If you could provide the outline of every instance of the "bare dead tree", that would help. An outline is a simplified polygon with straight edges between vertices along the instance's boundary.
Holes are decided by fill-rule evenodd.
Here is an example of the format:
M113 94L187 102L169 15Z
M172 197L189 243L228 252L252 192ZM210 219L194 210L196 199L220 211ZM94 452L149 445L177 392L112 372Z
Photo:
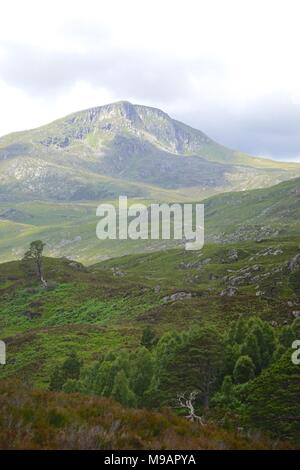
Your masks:
M176 408L188 409L189 414L184 417L189 421L194 422L195 422L203 426L204 426L203 418L195 414L194 403L199 393L198 391L193 391L188 394L184 393L178 395L177 397L176 404Z

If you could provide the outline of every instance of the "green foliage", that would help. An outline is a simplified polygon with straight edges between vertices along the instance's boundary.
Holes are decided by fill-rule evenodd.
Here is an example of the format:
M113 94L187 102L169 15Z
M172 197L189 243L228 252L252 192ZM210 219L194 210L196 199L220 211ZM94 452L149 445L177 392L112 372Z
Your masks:
M242 357L248 356L251 360L255 367L256 373L257 371L258 374L261 369L261 356L259 347L257 337L254 332L249 332L251 333L248 333L243 344L242 343L241 352Z
M175 333L168 333L162 337L157 346L156 355L156 365L155 372L157 376L156 380L157 386L156 394L157 400L160 404L171 404L176 397L178 393L196 390L200 392L199 395L203 405L206 409L209 404L209 400L221 372L223 347L222 339L217 329L212 326L192 329L181 334Z
M45 291L33 277L24 276L20 263L15 262L1 265L0 276L0 326L2 338L10 338L7 366L0 371L1 379L14 376L39 388L49 388L70 393L76 392L111 398L116 381L119 399L129 407L132 402L128 397L128 389L135 397L135 406L149 408L173 405L178 393L200 390L196 404L197 411L200 415L209 400L211 419L234 415L236 427L243 423L245 403L242 392L254 379L248 383L230 385L231 393L226 393L228 381L234 381L234 369L245 349L260 358L259 368L255 369L256 379L279 362L291 344L291 339L299 338L299 319L292 320L292 311L298 308L287 304L291 299L296 306L298 300L290 284L287 262L298 253L298 240L280 240L281 255L259 256L262 251L278 248L278 241L268 240L259 244L252 241L233 244L239 258L233 261L228 258L229 248L225 245L206 245L201 253L190 253L179 250L123 257L86 268L67 259L61 260L42 257L45 275L56 287ZM272 300L257 296L256 281L239 286L236 295L227 298L220 295L227 272L248 268L256 264L260 266L259 277L269 272L271 286L274 270L279 268L281 287ZM71 350L77 350L83 365L78 376L78 368L66 365L67 375L62 366ZM164 297L180 291L191 292L193 297L177 301L161 301ZM148 324L160 340L151 345L151 335L146 334L146 348L141 346L141 339ZM206 374L205 363L212 365L213 371L209 392L205 391ZM221 343L221 353L211 338L210 328L216 330ZM121 270L125 276L113 275Z
M293 321L292 328L294 336L294 339L300 339L300 317L298 317Z
M125 406L134 407L136 403L135 395L131 389L130 390L129 382L124 370L120 370L115 376L114 383L111 396L116 400Z
M145 406L146 400L145 399L145 395L150 386L153 379L154 371L154 360L153 356L147 349L143 348L139 348L134 354L131 361L130 373L130 382L133 390L137 398L138 404L140 407Z
M72 379L74 380L79 379L80 373L81 363L76 353L75 352L71 352L69 356L65 361L62 366L62 371L64 376L68 379Z
M32 260L34 263L36 267L37 274L39 279L42 280L43 276L42 267L42 258L44 247L46 246L45 243L40 240L36 240L32 242L31 241L29 250L25 253L23 260L24 263L26 264L27 261Z
M299 269L294 272L290 274L289 279L290 285L291 287L298 296L300 296L300 269Z
M241 384L253 379L255 375L255 366L251 357L250 357L246 355L242 355L244 356L240 356L236 363L235 367L233 371L233 376L236 384Z
M152 354L146 348L142 347L129 354L126 350L117 354L109 353L101 360L84 372L77 384L72 384L73 389L80 388L87 393L108 397L112 397L121 403L125 406L145 406L145 394L151 383L153 375L153 368L154 366Z
M221 391L225 398L225 399L229 400L233 392L233 384L231 376L225 376L222 384Z
M211 401L214 407L220 408L225 411L232 410L239 410L241 404L237 399L235 387L232 380L232 377L228 375L224 377L221 388L219 391L214 394Z
M275 352L278 347L277 340L273 328L266 322L257 317L250 317L249 319L241 318L231 327L228 336L225 349L225 369L228 373L232 374L237 362L241 356L248 356L252 361L255 367L255 375L259 374L262 369L266 367L272 362Z
M286 326L283 326L279 334L279 340L281 344L284 348L289 348L295 338L295 335L292 327L288 325L284 325Z
M154 345L156 342L156 335L154 331L150 326L146 326L143 331L142 337L141 340L141 345L147 347L145 348L151 349Z
M264 370L261 375L254 380L248 383L241 391L241 398L246 405L246 409L245 413L248 420L253 425L262 429L267 429L275 435L283 437L288 437L299 440L300 436L300 402L299 398L300 382L300 369L299 365L294 365L291 360L292 349L290 349L275 363L270 367Z
M66 378L63 373L62 368L59 366L57 366L54 370L50 378L49 390L52 391L57 391L62 390L62 388L66 380Z
M65 383L64 383L62 387L62 391L66 393L73 393L82 392L82 385L79 380L73 379L67 379Z
M49 390L53 391L57 391L62 390L64 385L68 380L77 381L80 376L81 362L78 358L76 352L71 352L61 366L56 366L51 376L50 381ZM67 388L70 387L70 383Z

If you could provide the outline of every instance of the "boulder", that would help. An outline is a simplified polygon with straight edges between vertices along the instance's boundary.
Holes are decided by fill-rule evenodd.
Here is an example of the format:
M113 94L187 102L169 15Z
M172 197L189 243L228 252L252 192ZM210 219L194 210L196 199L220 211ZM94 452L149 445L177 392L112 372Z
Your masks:
M178 292L168 296L164 297L162 300L164 303L177 301L180 300L190 299L192 298L192 294L191 293L183 292Z

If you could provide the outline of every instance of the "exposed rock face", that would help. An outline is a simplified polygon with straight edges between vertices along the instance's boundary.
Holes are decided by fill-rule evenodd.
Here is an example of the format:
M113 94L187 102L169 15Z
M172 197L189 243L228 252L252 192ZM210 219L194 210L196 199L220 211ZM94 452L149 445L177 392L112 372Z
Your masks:
M233 232L227 234L223 232L211 238L214 242L231 243L242 241L250 240L254 240L258 243L262 243L266 239L276 237L278 234L278 230L274 227L255 224L257 225L241 225Z
M224 277L223 279L226 283L231 285L232 286L240 285L249 282L255 282L257 281L257 277L252 274L256 273L261 270L261 266L257 265L253 265L255 266L250 266L236 271L234 275L229 275Z
M239 257L238 258L238 253L236 249L231 249L233 250L230 250L228 254L228 258L229 260L235 262L233 261L237 261Z
M237 294L238 289L234 287L230 287L221 291L220 296L222 297L226 296L227 297L232 297Z
M118 277L124 277L125 275L125 273L121 271L118 267L113 267L112 270L113 276Z
M291 177L288 170L273 168L271 163L262 167L257 166L257 160L219 145L202 132L175 120L159 109L138 105L123 101L78 112L40 128L6 136L0 139L0 201L34 200L32 199L62 201L108 199L124 192L129 196L147 196L154 191L153 187L176 190L180 187L185 197L190 197L190 188L193 188L194 195L202 195L223 192L227 188L231 190L243 188L262 187ZM146 184L152 187L147 189Z
M86 269L81 263L71 260L73 261L69 262L69 267L70 267L75 270L80 271L84 271Z
M274 248L270 247L256 253L255 256L251 257L250 260L251 261L256 258L270 256L278 256L282 254L283 254L283 250L280 247L276 248Z
M164 297L162 300L164 303L177 301L180 300L190 299L192 298L192 294L191 293L183 292L178 292L168 296Z

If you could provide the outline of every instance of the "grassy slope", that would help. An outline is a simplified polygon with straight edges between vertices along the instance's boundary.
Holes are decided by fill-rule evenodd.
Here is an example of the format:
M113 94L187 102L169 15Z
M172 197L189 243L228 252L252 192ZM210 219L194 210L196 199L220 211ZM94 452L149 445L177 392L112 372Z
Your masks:
M270 188L247 191L235 193L227 193L204 200L206 215L206 227L208 234L212 236L211 240L226 239L227 235L231 235L232 241L234 241L234 234L245 228L248 233L250 238L254 238L251 228L255 226L261 227L266 226L272 227L274 232L287 236L299 234L300 212L300 179L296 178L290 181L281 183Z
M19 262L2 263L0 277L0 336L8 343L8 364L1 372L1 377L16 376L41 387L47 387L50 373L57 362L61 362L74 345L87 365L111 348L135 348L139 343L144 326L151 324L159 335L174 328L181 330L191 325L208 321L216 324L223 331L242 314L247 315L256 314L269 321L275 320L280 324L293 321L292 310L286 303L295 298L285 271L273 275L274 268L281 267L298 252L299 238L291 240L267 241L263 243L243 242L234 246L238 254L238 260L234 261L230 258L233 245L207 245L201 253L177 250L141 255L133 255L107 261L88 269L79 269L67 260L45 259L45 275L52 285L46 293L33 278L26 278ZM231 272L259 264L260 280L239 284L237 294L232 297L223 297L219 294L228 286L223 278ZM193 293L192 299L164 303L164 297L180 291ZM282 250L282 254L263 256L264 251L269 248ZM268 292L276 277L278 288L269 299ZM261 289L267 293L262 296L255 295Z
M149 252L171 248L172 244L161 241L156 242L140 241L99 241L95 234L97 220L95 215L98 202L68 203L25 202L16 204L0 204L0 214L6 210L12 208L20 212L11 220L0 220L0 261L6 261L20 258L31 241L41 237L47 244L46 255L56 257L67 256L87 264L92 264L107 258L120 256L132 253ZM237 193L228 193L213 197L205 200L205 230L206 240L217 242L227 241L231 242L248 239L254 239L265 236L270 237L295 235L299 232L300 210L300 196L295 191L300 188L300 178L292 180L267 189L245 191ZM150 201L144 200L138 200L148 205Z
M288 301L296 300L285 266L299 251L299 238L290 239L268 240L261 243L247 241L232 245L206 245L202 252L187 252L178 249L157 253L127 256L106 261L87 269L68 260L45 258L45 275L49 282L49 288L45 293L34 277L27 275L19 261L2 264L0 272L0 336L7 344L7 365L0 369L0 401L5 413L0 414L0 426L4 426L8 418L10 425L0 439L0 447L51 448L101 447L118 448L267 448L274 445L260 435L258 440L251 443L240 435L231 434L209 425L204 432L169 414L164 415L143 411L129 411L105 400L75 395L69 396L39 391L31 392L24 384L40 389L47 389L50 375L56 365L65 359L71 348L75 348L86 367L99 359L107 350L125 348L133 351L139 344L143 328L150 324L159 336L170 329L184 330L196 324L213 323L223 332L241 315L257 315L270 322L275 320L279 326L293 321L292 308L287 306ZM259 264L259 279L242 283L233 297L220 296L221 291L226 288L225 276ZM166 296L181 291L192 293L192 299L164 302ZM17 430L26 425L26 433L21 436ZM97 426L97 439L91 439ZM264 290L265 294L257 297L256 292ZM238 258L232 259L233 248ZM122 441L122 429L127 435ZM22 385L14 384L15 380L21 381ZM107 414L108 405L112 411Z

